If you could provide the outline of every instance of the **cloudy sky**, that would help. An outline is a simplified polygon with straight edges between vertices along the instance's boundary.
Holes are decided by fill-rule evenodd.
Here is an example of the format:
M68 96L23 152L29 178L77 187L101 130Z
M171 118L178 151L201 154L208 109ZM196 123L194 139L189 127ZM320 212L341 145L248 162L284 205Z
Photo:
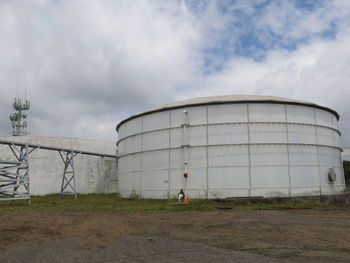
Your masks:
M115 125L130 115L168 102L200 96L235 94L273 95L309 101L333 108L341 115L341 125L343 136L343 146L350 146L350 0L253 0L249 1L209 0L99 0L0 0L0 109L2 118L0 124L1 135L10 135L11 129L8 115L12 112L11 103L16 94L24 97L25 89L32 105L29 115L29 131L31 135L79 137L109 141L116 141Z

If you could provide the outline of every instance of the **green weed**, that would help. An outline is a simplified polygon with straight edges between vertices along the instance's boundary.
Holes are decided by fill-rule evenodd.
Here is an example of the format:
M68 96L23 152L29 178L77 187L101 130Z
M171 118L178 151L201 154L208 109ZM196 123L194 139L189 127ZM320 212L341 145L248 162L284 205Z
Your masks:
M56 195L36 196L32 196L31 201L31 205L28 205L28 200L8 201L0 201L0 213L5 213L15 211L94 211L144 211L146 210L157 211L206 210L224 210L253 209L257 210L264 209L350 209L350 205L344 204L327 205L314 200L281 201L273 203L268 203L263 200L214 200L190 199L188 205L179 205L176 199L162 200L137 198L127 199L123 199L117 194L96 194L78 195L76 201L73 196L62 196L55 194Z

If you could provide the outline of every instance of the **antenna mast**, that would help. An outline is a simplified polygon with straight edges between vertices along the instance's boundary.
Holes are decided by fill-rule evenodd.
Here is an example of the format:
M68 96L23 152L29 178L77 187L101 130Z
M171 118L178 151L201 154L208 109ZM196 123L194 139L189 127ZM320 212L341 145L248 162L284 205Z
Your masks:
M25 130L27 127L27 123L25 119L27 118L27 114L22 111L28 111L30 108L30 100L29 102L26 98L22 101L18 96L14 100L13 105L12 103L13 108L16 112L12 113L9 117L11 121L13 130L12 133L13 136L23 136L28 134Z

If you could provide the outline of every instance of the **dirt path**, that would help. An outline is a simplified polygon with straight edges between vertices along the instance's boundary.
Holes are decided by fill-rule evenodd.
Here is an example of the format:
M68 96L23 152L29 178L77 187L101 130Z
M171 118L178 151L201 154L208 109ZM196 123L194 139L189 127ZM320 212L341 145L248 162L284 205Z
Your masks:
M11 213L0 215L0 258L8 262L97 262L275 262L287 262L350 262L350 211L306 210L233 210L224 211L140 212L96 212L92 213L48 212L33 212ZM26 260L20 261L26 255Z

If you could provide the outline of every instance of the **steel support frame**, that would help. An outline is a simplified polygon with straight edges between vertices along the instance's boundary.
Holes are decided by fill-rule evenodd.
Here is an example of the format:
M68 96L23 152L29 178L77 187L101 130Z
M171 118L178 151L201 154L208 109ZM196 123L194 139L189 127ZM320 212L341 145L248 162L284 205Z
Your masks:
M57 151L62 159L64 166L60 195L69 194L73 194L76 200L77 195L75 179L74 161L74 157L79 154L90 155L95 156L117 158L116 155L98 153L66 148L61 148L43 145L33 144L4 140L0 140L0 144L4 145L8 145L11 151L15 155L15 160L0 160L0 201L7 200L15 200L28 199L30 205L30 197L31 199L29 184L29 154L38 149L53 151ZM70 189L73 192L69 192Z
M60 195L74 195L75 200L77 197L76 185L75 176L74 161L74 157L80 153L76 153L73 151L67 152L63 151L59 151L59 154L64 164L64 169L63 173L62 180Z
M15 200L28 199L30 205L30 197L29 178L29 166L28 157L31 152L37 148L29 150L28 145L23 145L17 146L13 144L8 145L16 159L15 161L0 160L0 200Z

